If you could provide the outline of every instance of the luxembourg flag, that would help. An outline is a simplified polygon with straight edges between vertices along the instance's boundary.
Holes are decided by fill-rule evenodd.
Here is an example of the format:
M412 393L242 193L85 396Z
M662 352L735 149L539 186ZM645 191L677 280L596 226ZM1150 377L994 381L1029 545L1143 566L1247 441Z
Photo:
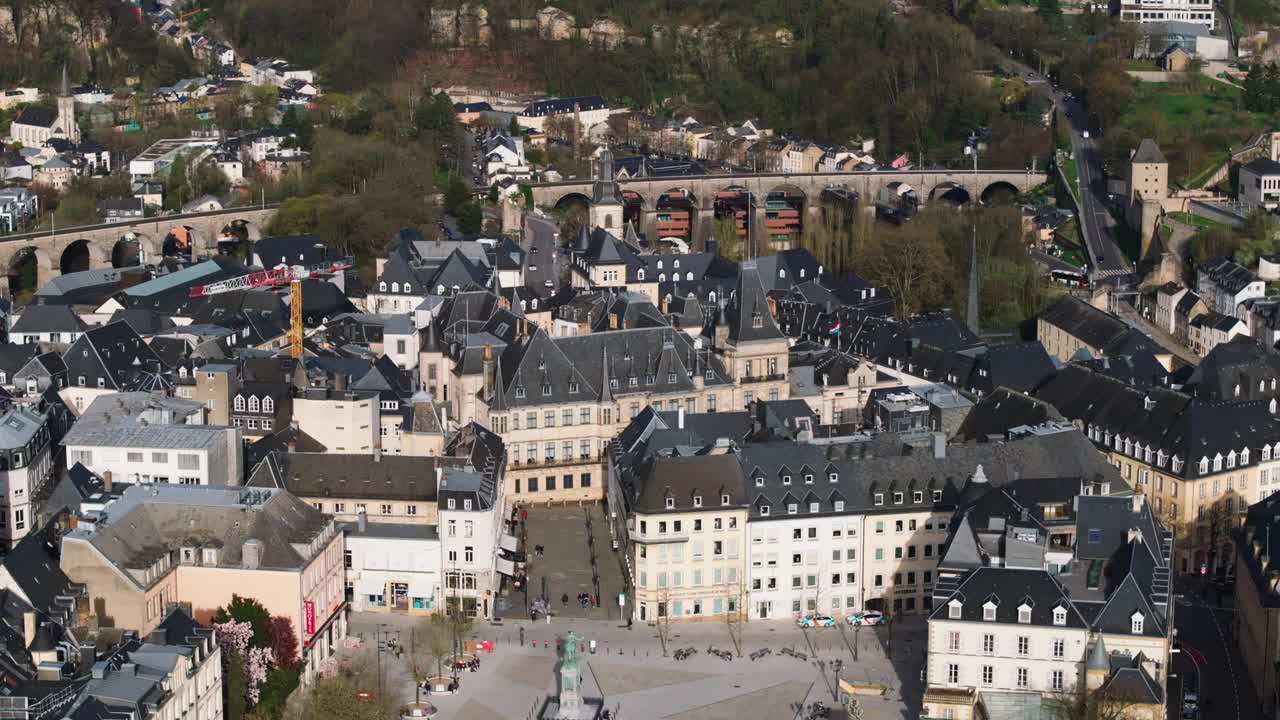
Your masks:
M841 323L838 319L835 324L831 328L828 333L833 336L840 335L841 331Z

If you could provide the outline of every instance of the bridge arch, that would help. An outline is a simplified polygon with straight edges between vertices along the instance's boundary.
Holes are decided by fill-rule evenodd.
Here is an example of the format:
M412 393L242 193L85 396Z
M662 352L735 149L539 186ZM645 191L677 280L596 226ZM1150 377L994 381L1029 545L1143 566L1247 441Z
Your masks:
M656 216L654 224L655 239L678 238L687 243L692 242L694 233L699 217L697 196L688 187L673 187L661 192L655 203Z
M992 206L1007 206L1015 203L1020 192L1019 188L1012 183L1004 180L999 180L989 184L984 188L980 197L982 204Z
M958 206L966 205L974 199L968 188L961 184L953 181L944 181L935 186L930 192L928 198L928 202L943 201Z
M565 211L575 205L579 205L585 209L589 209L591 204L590 198L586 194L575 192L569 192L557 198L552 207L558 211Z
M652 208L645 195L633 189L627 189L622 192L624 204L624 223L628 223L640 226L644 212Z
M263 230L258 223L248 219L242 218L236 218L228 222L224 225L223 230L234 227L239 235L251 243L260 239L264 236Z
M132 267L158 261L162 255L161 246L153 236L149 234L132 231L123 234L113 243L110 258L111 266L115 268Z
M37 246L25 245L12 254L9 259L6 270L10 296L18 300L33 293L46 282L56 275L54 263L48 252Z
M71 242L64 247L60 255L58 268L61 274L66 274L88 270L95 267L102 267L109 264L109 259L100 245L86 238L80 238Z
M808 196L803 189L793 183L781 183L770 188L763 199L764 222L763 233L776 245L775 249L785 249L798 238L803 231L804 218L809 202ZM757 198L755 209L758 213L761 208Z

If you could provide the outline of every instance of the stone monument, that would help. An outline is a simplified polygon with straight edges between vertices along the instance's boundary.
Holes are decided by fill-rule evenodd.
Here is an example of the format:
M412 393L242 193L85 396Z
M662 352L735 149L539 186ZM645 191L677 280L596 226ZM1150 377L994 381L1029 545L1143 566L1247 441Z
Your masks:
M547 698L539 714L540 720L595 720L600 717L604 708L604 700L600 697L585 697L582 688L582 675L579 665L579 647L584 639L575 632L571 631L563 638L561 645L562 649L558 671L559 675L558 691L555 696Z

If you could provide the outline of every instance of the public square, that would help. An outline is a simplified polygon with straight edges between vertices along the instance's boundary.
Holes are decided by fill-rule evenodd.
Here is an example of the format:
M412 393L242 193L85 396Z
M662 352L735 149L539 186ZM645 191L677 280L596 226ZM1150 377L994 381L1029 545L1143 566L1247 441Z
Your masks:
M919 718L925 629L923 618L908 618L888 628L829 628L803 631L788 621L752 621L743 630L742 657L726 661L707 653L708 647L735 651L727 625L713 622L671 625L667 651L693 647L699 652L682 662L663 655L661 639L654 627L635 625L630 631L616 620L554 619L550 622L509 621L478 625L471 634L476 640L494 640L494 652L482 654L479 672L462 674L459 694L431 696L430 701L440 709L438 717L495 720L534 717L544 698L555 691L556 641L573 629L587 642L596 641L596 652L584 654L584 689L587 695L604 696L605 706L622 719L728 720L796 717L798 709L819 702L832 707L831 718L845 717L836 700L835 659L842 662L841 678L851 682L885 686L883 697L861 697L865 718L872 720ZM361 647L343 651L349 653L368 652L377 633L407 647L409 630L419 619L397 615L358 613L351 616L350 633L363 641ZM406 701L414 699L414 687L404 658L384 650L381 660L384 688ZM773 652L753 662L749 653L767 647ZM780 652L785 647L808 656L804 661Z

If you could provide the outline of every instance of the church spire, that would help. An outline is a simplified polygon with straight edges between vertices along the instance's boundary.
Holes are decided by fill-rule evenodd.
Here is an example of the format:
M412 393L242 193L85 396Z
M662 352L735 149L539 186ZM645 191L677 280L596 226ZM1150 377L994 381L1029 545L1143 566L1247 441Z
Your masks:
M62 67L61 88L60 97L67 97L70 95L67 69L67 65L64 63Z

